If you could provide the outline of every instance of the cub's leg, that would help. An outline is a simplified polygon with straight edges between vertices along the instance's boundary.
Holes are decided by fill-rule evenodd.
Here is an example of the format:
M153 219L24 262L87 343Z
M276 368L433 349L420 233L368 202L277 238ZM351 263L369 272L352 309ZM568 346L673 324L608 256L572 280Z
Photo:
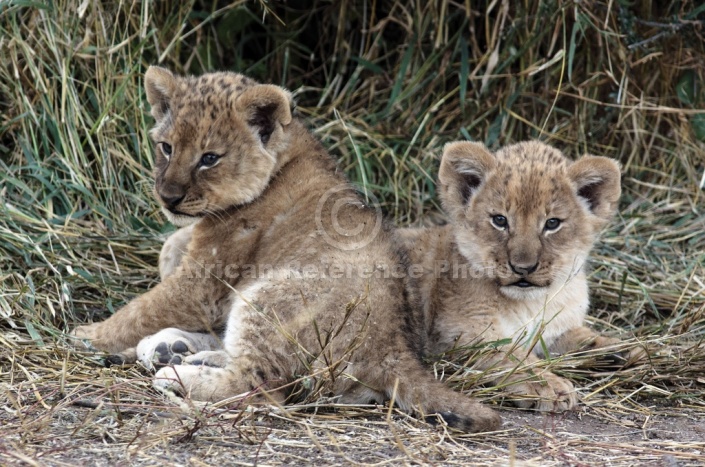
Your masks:
M270 312L272 308L281 309L271 295L273 291L289 297L295 296L285 284L273 284L254 283L241 292L234 295L223 340L222 350L200 352L184 359L182 363L160 369L155 376L154 386L161 391L169 390L196 400L213 402L240 395L250 394L253 398L248 403L265 402L269 401L284 402L286 393L278 388L293 380L293 375L301 373L298 369L301 365L295 350L283 336L287 332L297 335L297 325L291 322L292 311L285 309L279 314ZM294 300L290 298L291 304L285 308L292 308ZM269 294L265 293L264 288L269 288ZM273 323L272 317L278 324Z
M160 277L162 281L174 273L182 261L187 252L188 246L193 235L195 224L182 228L171 234L165 242L160 252L158 264Z
M553 354L560 355L575 352L582 352L594 350L603 349L605 353L597 357L596 368L609 368L629 366L648 357L647 352L641 347L626 348L621 339L606 337L601 335L587 327L581 326L567 331L560 336L552 344L548 350Z
M541 361L531 350L516 344L509 344L487 352L474 364L474 368L482 370L496 370L500 373L492 382L501 388L504 393L508 394L511 402L518 407L551 412L560 412L569 410L575 407L578 401L577 395L571 382L540 366ZM493 310L482 314L482 310L476 310L477 314L470 319L463 315L437 323L433 333L429 336L432 352L439 353L455 348L474 347L482 343L498 341L506 337L501 320Z
M154 381L154 387L162 391L172 391L195 400L215 402L239 395L248 395L252 397L247 403L265 403L270 402L283 403L286 398L286 392L281 388L285 381L272 370L270 363L267 359L259 358L255 355L241 355L236 358L230 358L224 368L220 368L207 365L177 365L164 367L157 372Z
M212 333L187 333L176 329L177 333L171 332L163 335L164 337L155 342L154 337L161 334L161 332L154 336L150 336L142 340L138 346L138 357L145 365L148 355L155 356L155 352L158 347L162 352L158 352L157 360L162 363L171 355L179 356L188 361L190 356L199 352L208 351L214 351L222 348L221 336L217 336ZM160 252L158 264L160 276L162 281L173 274L187 254L188 245L192 238L195 224L182 228L171 234L165 242ZM184 340L187 351L183 352L184 346L179 346L179 331L186 335ZM217 366L214 359L206 359L212 366ZM180 363L180 359L178 358L167 363ZM172 338L176 338L176 347L173 347ZM165 346L168 351L164 353ZM201 361L206 357L202 356ZM218 361L222 361L221 357Z
M176 346L177 351L173 352L168 333L165 339L157 344L164 344L158 349L163 350L166 345L166 352L155 353L156 345L152 345L155 335L149 336L142 340L137 348L132 347L119 353L108 356L105 361L106 366L132 364L139 360L147 369L153 369L153 363L169 363L172 355L181 355L180 346ZM194 224L175 231L165 242L161 250L159 258L159 268L161 281L174 274L181 263L183 258L187 253L187 249L193 234ZM203 339L197 336L193 339L186 338L185 342L192 342L192 345L185 345L189 352L187 355L203 350L215 348L215 342L210 342L204 346L198 342ZM212 336L209 332L206 336ZM146 345L150 347L147 351Z
M573 385L570 381L536 365L541 362L533 353L516 350L512 352L497 350L484 356L474 367L484 370L502 370L501 374L492 383L502 388L503 392L507 393L511 402L518 407L545 412L562 412L573 409L577 405L578 399Z
M208 270L189 258L182 263L173 274L169 275L165 280L144 294L131 301L112 316L103 322L78 327L72 333L74 338L89 341L92 346L98 349L113 353L118 353L136 346L144 338L166 328L172 327L193 332L222 328L227 317L231 297L228 285L218 280L214 280Z
M435 424L441 419L454 428L469 432L485 432L497 430L501 424L501 420L497 412L481 403L450 388L445 384L433 378L428 369L424 367L400 336L391 336L371 349L376 358L367 358L359 363L359 369L351 375L360 383L342 395L341 403L368 403L369 399L363 399L368 395L370 387L377 387L384 399L393 399L402 410L424 417L427 422Z
M490 431L499 428L500 420L496 412L436 381L411 350L408 342L398 327L368 326L368 307L361 304L349 314L345 313L344 303L329 303L317 293L303 293L304 288L289 282L272 285L255 284L238 296L231 310L224 341L225 352L203 352L186 358L184 363L200 364L201 355L206 354L206 360L213 354L228 355L225 367L199 366L184 364L162 368L156 375L154 384L157 389L173 391L197 400L216 401L239 395L250 395L249 403L284 401L288 391L281 387L303 375L310 374L315 378L339 372L330 382L329 392L340 397L340 402L352 404L376 402L392 399L404 410L424 416L432 423L442 419L451 426L470 432ZM330 341L321 336L334 336ZM380 303L374 296L373 303Z
M352 363L354 369L349 378L340 378L332 390L343 404L365 404L393 399L402 410L421 416L434 425L441 418L452 427L470 432L485 432L498 429L501 423L499 415L492 409L451 389L431 376L404 343L398 343L401 347L393 351L388 348L390 343L394 346L391 339L379 344L384 349L374 349L377 356L386 355L382 361L361 360ZM288 392L280 387L293 380L284 367L295 368L299 363L292 353L288 353L289 361L280 352L279 356L264 353L250 352L230 358L226 366L220 369L207 366L176 365L162 368L155 377L154 386L161 391L172 391L196 400L214 402L240 395L250 395L248 403L284 403ZM192 361L209 352L202 352L186 359Z

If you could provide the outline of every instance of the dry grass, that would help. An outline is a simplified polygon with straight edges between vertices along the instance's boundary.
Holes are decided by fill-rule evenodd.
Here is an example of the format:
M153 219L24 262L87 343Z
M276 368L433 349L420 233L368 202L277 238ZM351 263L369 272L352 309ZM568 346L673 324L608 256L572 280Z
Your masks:
M474 2L470 11L460 2L314 2L256 3L83 2L63 0L47 3L0 0L0 353L0 462L36 465L116 464L355 463L527 464L685 465L702 463L705 433L705 220L702 189L705 178L705 42L703 38L705 6L692 0L665 2ZM146 133L151 123L144 104L141 73L152 62L183 72L231 68L294 90L302 112L348 174L380 198L383 209L401 225L441 220L435 192L436 158L443 143L456 139L478 139L493 147L528 138L540 138L573 155L589 152L619 159L624 167L622 210L593 255L594 326L614 335L631 336L651 350L650 362L610 373L583 370L591 356L567 356L544 365L576 382L583 402L579 412L559 418L504 409L505 430L472 437L432 427L384 407L334 407L326 400L309 400L307 405L242 412L238 405L202 406L166 399L149 388L149 375L136 368L102 368L93 356L74 353L64 345L63 333L76 322L101 318L156 282L156 258L165 227L149 192L152 156ZM499 406L502 392L486 384L492 374L474 372L465 359L478 353L470 349L467 356L453 355L433 367L455 387Z

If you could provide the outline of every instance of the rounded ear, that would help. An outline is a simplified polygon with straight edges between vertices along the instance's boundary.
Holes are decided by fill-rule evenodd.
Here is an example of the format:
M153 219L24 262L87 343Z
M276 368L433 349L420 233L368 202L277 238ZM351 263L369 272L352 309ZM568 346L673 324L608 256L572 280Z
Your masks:
M162 119L169 112L172 95L176 85L176 77L168 70L164 68L156 66L150 66L145 74L145 88L148 101L151 107L151 115L158 121Z
M606 221L610 219L616 212L621 191L620 182L620 165L615 161L606 157L586 155L570 165L568 171L569 176L575 185L577 196L584 202L587 209L594 215Z
M446 144L443 151L439 173L440 195L443 206L452 217L459 217L472 196L487 178L487 174L496 166L496 159L482 143L462 141L464 142L454 142Z
M243 113L248 124L256 130L264 145L268 142L271 135L274 132L276 123L286 126L290 124L292 120L292 114L291 110L293 105L291 94L286 90L278 86L272 85L257 85L247 89L238 97L237 104Z

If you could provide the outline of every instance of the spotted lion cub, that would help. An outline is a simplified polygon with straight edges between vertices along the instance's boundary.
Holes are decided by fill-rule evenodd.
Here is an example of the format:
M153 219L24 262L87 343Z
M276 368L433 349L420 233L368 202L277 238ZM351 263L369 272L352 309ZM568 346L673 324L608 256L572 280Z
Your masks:
M517 406L545 411L562 411L572 408L578 401L571 381L534 367L533 373L512 370L521 362L529 366L544 356L544 348L552 355L615 345L619 340L600 336L583 325L589 303L585 264L590 250L598 234L615 212L620 194L620 171L617 163L605 157L585 156L572 163L556 149L535 141L508 146L492 154L481 144L469 142L450 143L444 149L439 176L441 200L451 220L448 226L419 229L403 229L401 233L412 264L424 265L418 288L424 307L429 353L439 354L461 346L511 339L512 343L501 347L478 365L483 368L498 367L508 370L495 382L505 384ZM609 357L625 362L640 355L640 350L630 354L614 353Z
M77 328L73 335L91 342L97 349L124 353L138 345L137 354L167 356L172 364L157 371L155 386L209 402L240 395L251 395L250 401L285 401L295 380L327 381L324 393L344 403L366 403L394 399L399 407L434 420L440 415L449 425L469 431L493 430L500 424L497 413L437 382L421 364L416 310L407 299L404 274L381 274L405 264L393 241L393 233L376 211L366 206L319 142L292 113L292 95L278 86L259 84L237 73L214 73L196 77L178 77L163 68L151 67L145 75L146 92L156 124L150 134L156 145L155 192L165 214L175 225L186 226L169 244L186 252L170 264L162 264L163 281L103 322ZM206 332L225 327L222 341Z

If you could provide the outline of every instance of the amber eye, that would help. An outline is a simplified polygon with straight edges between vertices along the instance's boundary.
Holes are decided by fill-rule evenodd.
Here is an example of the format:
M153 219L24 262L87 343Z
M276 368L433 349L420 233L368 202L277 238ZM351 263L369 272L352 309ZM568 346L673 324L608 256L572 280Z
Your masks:
M560 226L561 222L559 219L555 218L551 218L546 221L545 225L545 229L549 231L551 231L555 230Z
M502 229L504 229L508 227L508 221L506 217L502 215L494 215L492 218L492 222L495 227Z
M200 164L201 167L210 167L214 165L218 160L220 157L219 155L212 153L206 153L201 157Z
M161 144L161 148L163 152L166 156L171 156L172 152L172 147L170 144L163 142L159 144Z

